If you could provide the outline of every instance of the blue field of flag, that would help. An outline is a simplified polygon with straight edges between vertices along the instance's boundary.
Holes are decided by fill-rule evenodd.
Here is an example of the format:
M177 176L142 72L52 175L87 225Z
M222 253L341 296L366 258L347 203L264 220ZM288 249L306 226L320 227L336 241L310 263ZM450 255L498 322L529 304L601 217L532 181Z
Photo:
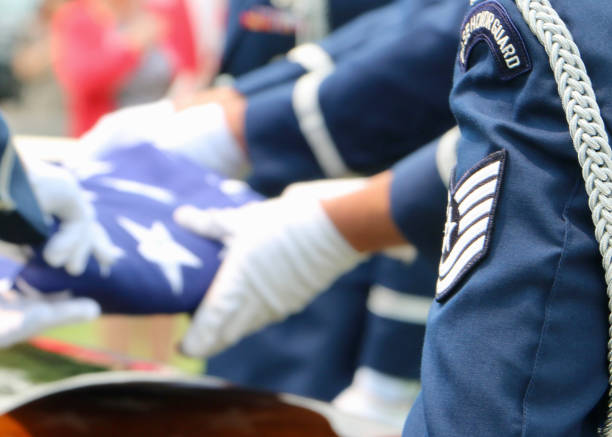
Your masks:
M94 298L106 313L140 314L187 312L195 310L219 267L221 245L193 234L181 228L173 222L172 213L178 206L188 204L200 207L231 207L261 199L242 182L225 180L214 172L204 169L182 157L158 149L147 143L109 152L99 160L90 162L78 168L81 184L91 198L99 220L115 244L123 250L123 255L113 266L108 275L102 274L95 260L90 260L85 273L79 277L72 277L63 270L49 267L38 254L28 262L15 280L15 288L28 292L54 293L66 291L75 296Z

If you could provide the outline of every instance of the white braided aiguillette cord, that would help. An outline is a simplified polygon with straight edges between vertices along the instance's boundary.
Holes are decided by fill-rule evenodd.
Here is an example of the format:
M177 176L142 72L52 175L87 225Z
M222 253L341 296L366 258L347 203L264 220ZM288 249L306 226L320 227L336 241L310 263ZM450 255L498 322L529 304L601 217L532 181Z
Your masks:
M612 230L612 154L604 124L592 85L579 51L568 28L553 8L548 0L515 0L516 4L531 29L542 44L550 58L550 65L554 74L569 126L570 133L581 166L595 229L595 234L602 256L611 313L608 318L610 323L608 349L609 373L612 375L612 250L611 244ZM612 376L609 381L609 393L608 410L606 422L600 433L607 437L612 437Z

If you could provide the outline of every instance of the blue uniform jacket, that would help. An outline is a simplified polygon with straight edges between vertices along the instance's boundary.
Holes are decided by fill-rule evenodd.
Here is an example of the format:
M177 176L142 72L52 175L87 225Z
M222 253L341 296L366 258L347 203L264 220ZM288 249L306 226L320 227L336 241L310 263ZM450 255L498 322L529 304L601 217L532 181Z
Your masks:
M583 182L547 53L527 25L513 0L475 1L462 32L463 47L456 63L451 105L462 132L455 175L452 182L436 299L429 317L423 355L422 374L423 389L405 424L404 436L416 437L427 436L594 437L603 415L608 377L606 367L607 317L606 289ZM608 43L612 37L612 6L604 2L578 2L559 0L551 2L574 36L591 79L607 126L612 122L612 51ZM396 200L409 187L396 180ZM466 218L479 207L479 218Z
M325 68L249 95L246 117L246 136L249 154L254 169L249 182L258 190L267 193L275 193L291 182L326 177L342 176L354 172L369 174L385 169L412 151L435 138L455 124L448 105L453 63L458 43L458 30L467 6L461 1L413 0L397 2L383 10L374 12L376 25L366 16L354 23L358 32L366 25L380 29L384 21L390 23L387 31L373 32L360 50L338 50L338 62L331 68ZM350 39L347 35L334 39L330 37L322 46L331 52L336 41L339 46ZM351 24L340 32L351 32Z

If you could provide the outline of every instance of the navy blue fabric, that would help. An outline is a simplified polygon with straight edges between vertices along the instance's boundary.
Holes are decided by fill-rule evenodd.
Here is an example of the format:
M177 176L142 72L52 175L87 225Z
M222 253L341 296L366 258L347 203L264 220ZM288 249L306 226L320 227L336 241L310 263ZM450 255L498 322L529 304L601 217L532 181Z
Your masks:
M436 265L440 257L440 252L447 199L447 189L440 178L436 162L436 152L439 142L436 140L405 158L393 167L393 179L391 189L391 211L394 221L408 241L418 247L420 254Z
M322 294L303 311L278 324L272 325L259 332L244 339L240 343L207 361L207 373L224 378L248 387L293 393L329 401L350 383L358 365L366 323L366 303L371 282L373 262L368 262L336 282L329 290Z
M382 317L372 312L368 312L359 366L370 367L386 374L408 379L420 379L420 365L425 328L424 324ZM379 256L376 261L373 284L382 286L401 294L432 298L434 293L438 265L419 255L414 262L410 264L384 256Z
M335 29L354 19L365 12L382 6L393 1L391 0L330 0L329 5L329 20L331 29Z
M295 46L295 36L275 33L254 32L243 28L240 22L240 14L256 6L270 6L269 0L231 0L229 4L228 23L228 34L221 66L221 73L227 73L237 77L247 73L258 67L263 66L276 56L282 55ZM389 3L392 0L329 0L330 29L333 30L349 22L363 13Z
M356 18L335 31L318 43L334 62L342 62L345 58L353 55L371 43L377 45L382 38L386 39L401 31L401 27L412 10L405 5L412 0L397 0L390 4L364 14ZM302 66L286 59L282 59L257 69L236 79L234 86L238 91L247 96L274 86L290 81L294 81L307 71Z
M504 82L486 43L479 44L471 50L470 69L464 74L457 64L451 103L462 132L455 180L488 154L503 149L507 151L506 168L488 255L458 285L453 296L444 303L434 303L428 322L422 365L423 391L406 422L405 437L462 435L524 437L548 436L563 437L595 437L597 425L601 423L607 388L606 352L607 320L605 285L583 182L546 53L521 16L513 0L500 0L523 38L533 63L531 73ZM608 43L612 37L612 4L558 0L552 3L573 34L594 85L607 127L612 121L612 84L610 78L612 51Z
M84 274L78 277L69 276L63 269L54 269L47 265L39 254L26 264L15 282L18 289L25 283L45 294L68 290L75 296L90 297L97 301L106 313L139 314L191 312L196 309L218 268L220 244L200 237L178 226L172 218L173 211L180 205L189 204L201 207L230 207L261 199L247 187L242 191L231 191L231 195L224 191L222 178L181 157L159 150L147 144L114 150L101 158L101 162L108 165L107 169L82 181L83 188L92 194L98 219L116 245L124 251L124 255L114 264L108 277L103 276L95 260L91 259ZM186 257L197 261L177 264L179 282L172 286L172 278L164 272L163 265L151 259L150 254L160 255L160 251L172 251L172 244L179 245L181 250L192 254ZM147 233L156 228L158 232L146 239L140 239L138 232ZM168 252L168 257L185 258L172 252ZM126 219L132 222L126 228ZM137 234L129 229L137 229Z
M367 310L367 301L372 287L378 284L400 292L432 297L435 283L435 266L419 257L413 266L384 256L376 256L372 260L340 279L302 312L250 336L228 350L207 361L207 373L249 387L293 393L329 401L350 384L357 368L366 366L389 375L407 379L419 379L424 326L380 317Z
M454 122L448 106L448 95L451 86L452 64L457 50L459 27L467 6L462 2L450 2L431 0L414 0L401 3L404 21L397 21L397 15L388 14L392 29L399 31L382 32L366 45L337 64L336 69L323 83L319 91L319 99L326 125L344 160L351 170L368 174L383 170L407 154L436 137L452 126ZM266 98L258 101L249 99L246 116L246 137L253 166L252 182L258 189L262 186L273 192L278 192L281 187L297 180L318 178L324 176L300 131L291 103L294 86L284 85L266 91ZM298 165L280 165L281 161Z
M4 175L0 175L1 180L6 178L8 193L13 204L10 210L0 210L0 239L18 244L39 243L50 233L50 229L46 223L19 158L15 153L10 164L3 171L10 169L11 173L9 178ZM11 138L9 129L0 113L0 157L3 156L8 147L14 147L10 144Z
M355 171L369 173L383 170L410 152L422 146L447 130L454 124L448 105L448 97L452 81L452 64L456 54L458 39L458 30L466 8L464 2L416 0L404 4L408 12L401 32L382 38L379 44L369 44L367 49L337 66L335 72L324 81L319 91L320 104L329 130L339 151L349 168Z
M269 0L231 0L229 4L226 42L221 64L220 73L226 73L235 76L239 76L267 63L275 56L283 54L295 46L295 36L276 33L253 32L243 28L240 22L241 14L256 6L270 6Z
M293 88L293 83L288 83L251 96L249 100L245 119L247 135L249 159L252 164L252 172L248 180L250 185L257 191L269 196L278 194L288 185L293 182L320 179L325 177L300 131L293 109L290 96Z
M275 87L288 81L292 81L307 72L300 64L295 63L284 58L254 70L237 78L233 86L239 93L247 97L250 97L259 92L265 91L267 88Z

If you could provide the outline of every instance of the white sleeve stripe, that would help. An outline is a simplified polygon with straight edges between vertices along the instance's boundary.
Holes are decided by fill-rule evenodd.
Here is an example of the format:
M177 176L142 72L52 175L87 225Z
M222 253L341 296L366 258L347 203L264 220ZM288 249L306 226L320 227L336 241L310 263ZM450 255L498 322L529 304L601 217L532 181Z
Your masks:
M380 285L375 285L371 288L367 306L368 310L372 313L380 317L397 321L425 325L428 315L432 302L430 298L402 293Z
M460 132L458 127L454 127L446 133L440 138L436 152L436 162L439 175L442 181L447 188L449 187L452 171L456 164L457 157L456 156L456 151L457 143L460 138Z
M319 45L312 43L307 43L296 47L289 51L287 55L287 59L302 66L308 72L316 71L327 72L331 72L334 68L334 62L330 55Z
M330 72L312 72L303 76L296 82L293 94L293 108L301 131L322 170L327 177L340 177L345 176L350 172L339 153L326 125L319 102L319 90L322 83Z

